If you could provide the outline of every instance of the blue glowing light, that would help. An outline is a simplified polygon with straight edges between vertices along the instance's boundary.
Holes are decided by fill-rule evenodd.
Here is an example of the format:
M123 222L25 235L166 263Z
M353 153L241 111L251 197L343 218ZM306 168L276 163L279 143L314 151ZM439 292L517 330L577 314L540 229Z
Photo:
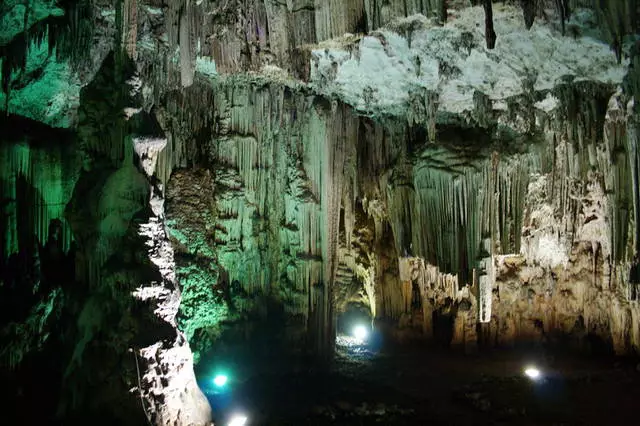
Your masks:
M217 374L213 380L213 382L217 387L221 387L225 386L228 380L228 378L226 375L220 374L218 376Z

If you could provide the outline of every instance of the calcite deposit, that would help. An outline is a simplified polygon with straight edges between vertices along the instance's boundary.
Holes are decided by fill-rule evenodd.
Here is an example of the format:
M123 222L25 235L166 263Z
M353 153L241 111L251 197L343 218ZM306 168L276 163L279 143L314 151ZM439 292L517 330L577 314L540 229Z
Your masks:
M337 317L354 306L369 313L374 326L389 340L437 342L469 352L518 344L567 345L579 351L629 355L640 351L640 313L638 281L640 204L636 94L640 93L636 1L554 0L492 2L455 0L228 0L8 1L0 5L0 59L1 63L0 226L0 299L22 301L3 322L1 356L5 380L17 381L38 357L55 357L61 394L49 410L71 420L107 412L114 402L125 408L109 417L113 423L135 422L132 412L155 424L207 425L212 413L195 380L194 365L223 345L266 338L270 346L329 360L335 345ZM53 273L55 263L65 261L65 273Z

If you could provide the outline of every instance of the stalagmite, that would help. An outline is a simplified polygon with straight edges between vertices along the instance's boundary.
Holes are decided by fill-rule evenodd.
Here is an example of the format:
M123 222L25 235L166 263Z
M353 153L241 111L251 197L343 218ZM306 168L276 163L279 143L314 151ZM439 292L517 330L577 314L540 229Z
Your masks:
M478 294L479 316L479 320L482 324L490 322L492 312L493 284L495 281L494 260L492 255L488 257L484 258L479 262L481 270L478 279ZM493 242L488 239L482 242L484 246L483 248L486 253L491 253L490 246Z

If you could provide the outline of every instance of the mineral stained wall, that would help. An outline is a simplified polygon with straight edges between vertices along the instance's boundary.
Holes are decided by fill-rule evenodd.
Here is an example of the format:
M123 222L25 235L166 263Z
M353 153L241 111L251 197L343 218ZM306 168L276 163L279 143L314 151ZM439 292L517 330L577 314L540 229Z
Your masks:
M4 111L0 167L2 299L23 301L7 314L0 357L11 381L38 356L53 356L62 366L62 412L72 412L94 388L94 409L129 394L127 409L138 410L139 397L151 422L207 424L209 409L195 383L193 364L227 342L263 339L267 348L284 347L330 357L338 314L355 305L369 310L377 326L391 338L433 340L472 351L484 346L508 346L523 342L564 343L582 350L612 350L620 355L637 352L640 345L639 290L640 199L636 96L638 92L637 1L541 0L534 2L427 1L325 0L140 1L9 1L2 4L0 103ZM105 363L119 368L117 379L95 374ZM52 265L64 261L66 273L55 275Z

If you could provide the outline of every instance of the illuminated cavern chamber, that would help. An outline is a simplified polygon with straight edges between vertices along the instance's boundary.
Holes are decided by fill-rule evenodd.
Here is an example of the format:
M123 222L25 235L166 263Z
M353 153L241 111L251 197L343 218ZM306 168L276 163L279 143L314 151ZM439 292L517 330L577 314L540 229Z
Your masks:
M60 352L69 393L79 398L89 386L87 370L97 370L107 352L124 364L123 383L108 383L95 400L142 386L146 414L153 407L154 390L168 389L172 369L197 361L229 338L283 340L282 347L330 356L340 324L336 317L352 302L367 308L371 323L393 340L435 340L473 352L483 345L508 346L527 341L563 342L588 351L596 340L617 354L634 353L640 345L638 287L630 278L639 241L638 152L634 97L637 92L632 15L617 7L581 9L565 20L554 14L526 28L521 9L510 5L495 6L496 48L485 49L482 8L454 5L443 26L443 2L388 2L389 7L362 1L354 8L316 6L293 11L285 5L253 0L246 8L218 10L218 2L178 2L162 10L151 2L127 0L114 5L99 0L91 5L96 44L79 73L73 70L74 54L48 60L50 37L39 37L37 25L18 49L3 49L3 103L12 115L2 127L17 127L16 115L70 129L57 133L28 123L26 136L2 137L3 268L12 254L29 253L32 235L45 247L52 219L62 221L61 244L66 255L74 246L75 276L86 288L73 295L66 323L75 330ZM18 322L34 339L1 354L18 365L46 333L35 319L49 318L57 293L52 292L34 305L32 322ZM36 1L31 22L61 16L59 8ZM88 23L79 21L66 26L81 35ZM5 47L25 31L19 29L2 39ZM74 44L61 36L59 50L69 50ZM234 27L239 12L247 28ZM197 407L198 393L187 393ZM117 53L104 60L115 44Z

